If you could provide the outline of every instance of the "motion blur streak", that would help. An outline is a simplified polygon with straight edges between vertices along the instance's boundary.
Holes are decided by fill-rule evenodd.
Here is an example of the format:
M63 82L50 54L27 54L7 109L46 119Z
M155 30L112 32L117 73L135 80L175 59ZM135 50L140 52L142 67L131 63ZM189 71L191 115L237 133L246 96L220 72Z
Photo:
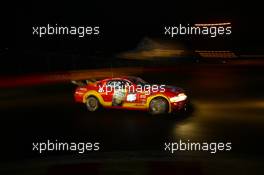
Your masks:
M199 54L201 57L208 58L237 58L237 56L231 51L204 51L196 50L195 52Z
M229 108L234 109L239 108L237 109L241 108L248 109L253 108L257 109L255 108L262 108L264 111L264 100L260 100L256 99L257 100L252 99L252 100L243 101L239 101L235 103L233 101L229 102L222 103L222 102L215 103L213 102L206 102L208 103L204 102L203 104L199 104L204 108Z
M126 75L138 73L142 72L141 68L137 67L131 67L129 68L122 68L102 69L82 70L78 71L60 72L51 73L47 74L35 74L20 76L14 76L0 77L0 88L9 87L23 86L38 85L52 83L65 82L73 80L78 80L96 78L100 78L114 76Z
M168 58L172 57L183 56L184 50L179 50L161 49L153 49L153 50L138 52L125 53L121 55L120 56L120 57L128 59L145 59L162 58Z

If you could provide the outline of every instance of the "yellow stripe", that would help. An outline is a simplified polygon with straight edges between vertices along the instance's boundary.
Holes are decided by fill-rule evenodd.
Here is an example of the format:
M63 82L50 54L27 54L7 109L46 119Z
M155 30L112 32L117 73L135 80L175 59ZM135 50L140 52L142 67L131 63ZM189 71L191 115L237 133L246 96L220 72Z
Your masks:
M125 102L123 105L123 107L132 108L142 109L146 109L147 107L147 105L146 104L142 104L142 105L139 103L131 103Z
M96 92L98 91L92 90L90 91L88 91L88 92L84 94L83 99L83 103L86 103L86 100L88 96L92 95L96 97L99 101L101 105L106 106L111 106L112 104L112 102L105 102L100 94L101 93Z
M169 100L165 95L161 94L156 94L158 95L154 95L147 98L147 100L146 104L140 105L138 104L140 103L125 103L124 102L123 107L130 108L147 109L149 108L149 103L150 105L151 100L157 97L161 97L165 98L168 102L169 107L169 111L168 111L170 114L171 110L171 106ZM83 103L86 103L86 100L88 96L92 95L96 97L99 101L101 105L108 107L112 106L112 102L105 102L102 97L97 91L93 90L91 90L84 94L83 99Z

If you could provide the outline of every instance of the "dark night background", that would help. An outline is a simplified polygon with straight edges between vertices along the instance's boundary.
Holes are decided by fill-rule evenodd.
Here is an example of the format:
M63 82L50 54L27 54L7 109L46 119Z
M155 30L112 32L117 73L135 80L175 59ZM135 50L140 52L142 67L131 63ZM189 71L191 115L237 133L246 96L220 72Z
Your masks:
M147 2L125 1L121 2L113 1L30 1L28 2L9 2L6 6L2 4L0 11L0 134L1 141L0 154L0 174L103 174L107 172L111 174L185 174L263 174L264 103L263 98L264 80L263 47L264 35L263 4L252 1L200 1L196 2L184 1L151 1ZM92 113L87 111L84 104L77 104L73 97L76 86L69 81L80 78L79 72L90 78L97 74L104 73L110 76L110 66L114 71L117 66L126 73L128 67L132 67L133 75L138 76L152 83L165 84L178 86L185 89L193 107L190 113L180 116L153 117L144 112L134 111L104 110ZM143 40L169 42L173 43L177 46L182 44L184 49L192 53L179 57L171 57L163 59L137 60L128 60L120 58L118 54L136 50ZM44 141L48 139L53 139L73 141L99 141L103 144L101 152L82 154L64 152L50 152L46 154L39 154L32 151L31 142ZM222 22L232 22L232 34L228 36L220 36L216 37L187 35L170 38L164 35L164 25L171 25L205 23L219 23ZM199 142L232 142L233 148L231 152L221 152L214 155L207 152L185 151L170 155L164 152L162 145L166 141L177 141L181 138ZM100 35L81 38L74 36L45 36L41 38L32 34L32 26L55 24L63 26L100 26ZM193 54L195 50L228 50L236 53L237 57L227 59L211 57L206 59ZM97 169L99 173L92 171Z
M252 2L248 3L233 3L228 1L204 2L195 3L191 2L181 3L176 1L148 2L83 2L78 1L70 2L33 2L9 4L11 10L1 16L5 17L2 29L6 32L1 32L3 40L1 40L1 54L3 57L1 67L1 72L5 74L14 74L19 73L57 71L63 70L80 69L84 64L89 67L95 66L97 61L93 59L93 55L99 57L104 61L108 62L110 56L119 52L133 50L144 37L166 39L184 43L188 49L193 50L197 49L218 50L232 50L237 52L248 53L255 52L259 53L263 47L263 26L261 12L261 6ZM226 22L227 21L232 23L232 35L214 38L198 36L180 36L176 38L170 38L163 35L165 25L172 25L202 23ZM41 38L32 35L32 27L35 26L47 25L48 24L56 24L64 26L71 25L75 26L84 25L100 25L100 36L93 36L81 38L74 36L45 36ZM114 64L115 60L113 57L110 61Z

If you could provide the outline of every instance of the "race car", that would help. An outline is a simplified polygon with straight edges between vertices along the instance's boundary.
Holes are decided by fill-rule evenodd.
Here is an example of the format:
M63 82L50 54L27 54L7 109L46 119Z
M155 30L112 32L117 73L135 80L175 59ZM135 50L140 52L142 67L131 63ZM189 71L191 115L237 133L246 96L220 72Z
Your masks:
M184 91L180 88L174 86L170 86L157 84L150 84L138 77L128 76L122 77L108 78L100 80L89 81L85 81L85 83L74 83L79 85L78 86L74 93L75 101L77 102L86 104L88 111L97 111L100 107L107 108L123 109L134 110L144 110L154 115L161 114L171 113L177 111L182 111L186 110L187 104L187 96Z

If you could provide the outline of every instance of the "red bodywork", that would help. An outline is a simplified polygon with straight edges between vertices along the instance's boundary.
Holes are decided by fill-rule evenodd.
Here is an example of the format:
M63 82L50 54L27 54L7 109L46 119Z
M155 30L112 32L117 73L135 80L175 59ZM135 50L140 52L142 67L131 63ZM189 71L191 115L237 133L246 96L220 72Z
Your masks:
M76 89L74 96L76 102L85 103L88 96L95 96L103 107L110 108L132 109L139 110L148 110L151 100L157 97L163 98L167 100L169 107L169 112L177 111L183 109L186 105L187 99L175 102L171 99L178 96L180 94L184 94L184 91L180 88L175 87L171 86L161 85L154 85L155 89L151 88L147 90L139 91L132 91L133 87L136 90L139 85L136 80L143 80L139 78L135 77L120 77L118 78L109 78L98 81L92 82L87 83L86 85L80 86ZM122 104L118 105L114 105L113 99L116 92L110 88L106 89L114 82L122 83L128 85L123 88L123 97ZM102 87L106 87L103 90Z

